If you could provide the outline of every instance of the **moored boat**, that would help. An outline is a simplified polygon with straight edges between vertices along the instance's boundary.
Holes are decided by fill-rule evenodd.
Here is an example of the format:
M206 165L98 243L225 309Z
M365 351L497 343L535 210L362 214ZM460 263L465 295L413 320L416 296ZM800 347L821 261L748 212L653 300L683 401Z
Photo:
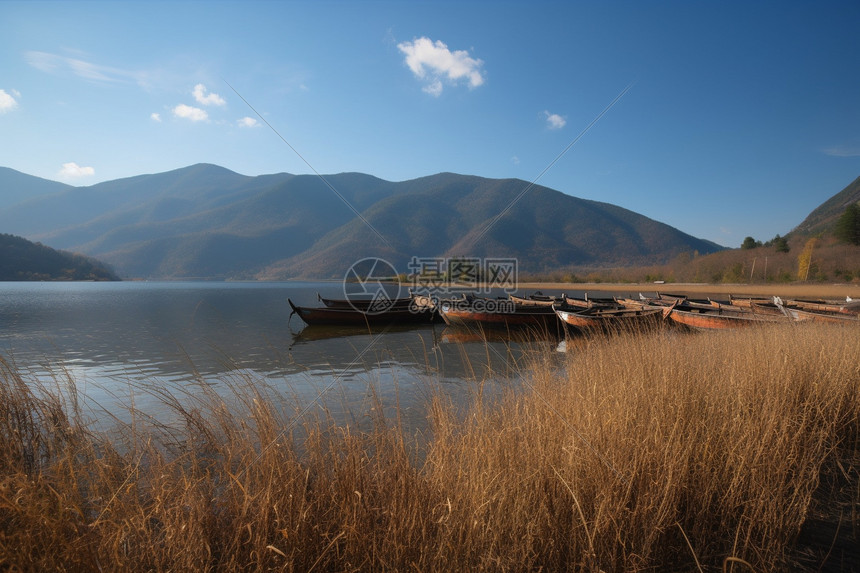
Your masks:
M860 301L855 301L848 298L845 302L818 300L790 299L784 302L784 307L796 308L804 311L826 313L835 313L853 315L860 315Z
M603 307L613 307L618 308L623 306L616 298L598 297L590 297L586 292L583 298L579 298L564 296L561 304L569 306L584 308Z
M361 326L397 324L413 324L428 323L433 320L433 311L417 311L409 306L403 307L392 307L379 312L372 312L351 307L342 307L334 308L326 306L320 307L307 307L297 306L288 298L288 302L292 310L291 314L297 314L307 325L328 325Z
M558 329L558 321L552 306L517 305L511 300L478 299L472 301L452 300L440 301L438 308L439 313L448 326L456 326L490 328L502 328L535 327L543 329L549 329L554 332Z
M555 306L554 309L557 315L562 322L583 332L633 330L656 326L663 320L663 308L638 306L623 308L609 308L593 307L584 309L570 306Z
M797 306L796 301L790 301L784 304L780 297L774 297L774 303L787 317L797 322L811 322L835 324L860 324L860 316L850 313L843 312L837 308L825 310L820 306Z
M733 306L744 308L750 308L756 304L766 304L771 303L771 298L767 297L737 297L730 294L729 297L729 303Z
M509 295L509 299L517 305L522 307L531 306L537 306L550 307L563 299L561 298L550 297L543 295L536 294L526 297L521 297L513 295ZM566 295L562 295L563 298Z
M408 308L413 300L413 296L394 298L389 298L385 296L367 297L352 297L344 299L336 299L323 297L317 292L317 298L326 308L345 309L352 309L361 311L380 312L390 308Z
M699 330L718 330L740 328L770 324L786 321L784 316L772 314L756 313L750 311L734 310L723 307L709 307L692 306L684 304L675 304L666 308L664 312L666 317L683 326Z

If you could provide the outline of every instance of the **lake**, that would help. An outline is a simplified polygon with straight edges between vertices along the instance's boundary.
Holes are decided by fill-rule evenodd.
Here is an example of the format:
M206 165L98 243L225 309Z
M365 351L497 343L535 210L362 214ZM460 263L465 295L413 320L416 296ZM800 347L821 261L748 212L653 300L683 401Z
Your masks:
M478 388L502 388L511 383L523 348L514 341L469 339L440 325L378 329L306 327L298 316L291 316L287 298L299 305L318 306L317 296L344 298L341 282L307 283L139 282L101 283L13 282L0 284L0 354L31 383L64 389L74 385L95 420L127 419L129 404L158 419L172 416L158 392L165 389L180 397L197 395L204 388L229 397L234 386L248 383L289 401L298 412L309 406L325 406L339 422L353 420L372 408L377 398L389 413L397 405L409 424L421 425L428 397L438 388L462 403Z

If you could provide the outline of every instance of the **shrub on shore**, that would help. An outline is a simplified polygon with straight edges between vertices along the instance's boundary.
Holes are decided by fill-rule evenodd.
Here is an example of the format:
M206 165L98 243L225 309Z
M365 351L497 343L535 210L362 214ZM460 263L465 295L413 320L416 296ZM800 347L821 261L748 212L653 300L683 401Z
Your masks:
M428 433L419 440L393 420L377 417L371 430L335 424L324 415L298 423L250 379L229 402L208 392L188 401L163 391L159 397L175 410L177 422L166 426L150 422L133 408L120 436L92 429L72 391L37 387L4 361L0 375L0 567L11 570L421 570L572 570L577 571L718 570L725 564L745 562L757 570L801 568L794 547L810 511L823 471L838 458L856 460L841 467L854 486L853 508L858 508L857 452L860 439L860 364L856 359L857 329L789 326L687 336L664 332L589 338L561 357L538 351L521 372L522 385L489 399L479 394L463 415L439 391L428 405Z

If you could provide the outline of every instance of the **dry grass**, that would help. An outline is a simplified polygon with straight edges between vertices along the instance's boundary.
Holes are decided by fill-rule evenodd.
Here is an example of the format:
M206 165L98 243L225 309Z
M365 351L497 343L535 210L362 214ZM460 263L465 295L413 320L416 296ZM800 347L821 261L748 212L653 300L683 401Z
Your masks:
M35 387L4 362L0 382L0 569L16 571L56 570L205 571L485 570L604 571L700 570L771 571L798 567L795 546L826 468L839 466L852 487L853 517L843 530L857 536L858 467L845 462L857 458L860 412L860 365L856 358L859 330L792 326L703 335L635 334L590 340L562 357L539 351L522 374L523 386L490 401L477 399L463 416L438 393L429 406L429 435L421 448L394 420L377 419L369 432L332 424L324 415L292 428L291 418L275 409L276 400L246 385L227 403L211 393L194 393L190 404L165 392L160 397L174 408L179 422L168 427L150 424L136 411L120 438L89 429L77 403L59 391Z

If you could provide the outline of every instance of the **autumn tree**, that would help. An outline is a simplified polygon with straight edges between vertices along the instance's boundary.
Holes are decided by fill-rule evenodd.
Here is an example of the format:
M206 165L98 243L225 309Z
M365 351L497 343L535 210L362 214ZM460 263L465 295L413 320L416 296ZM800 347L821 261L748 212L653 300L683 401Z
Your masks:
M812 262L812 255L818 238L813 237L807 241L802 252L798 257L798 274L797 276L798 280L807 280L808 278Z

